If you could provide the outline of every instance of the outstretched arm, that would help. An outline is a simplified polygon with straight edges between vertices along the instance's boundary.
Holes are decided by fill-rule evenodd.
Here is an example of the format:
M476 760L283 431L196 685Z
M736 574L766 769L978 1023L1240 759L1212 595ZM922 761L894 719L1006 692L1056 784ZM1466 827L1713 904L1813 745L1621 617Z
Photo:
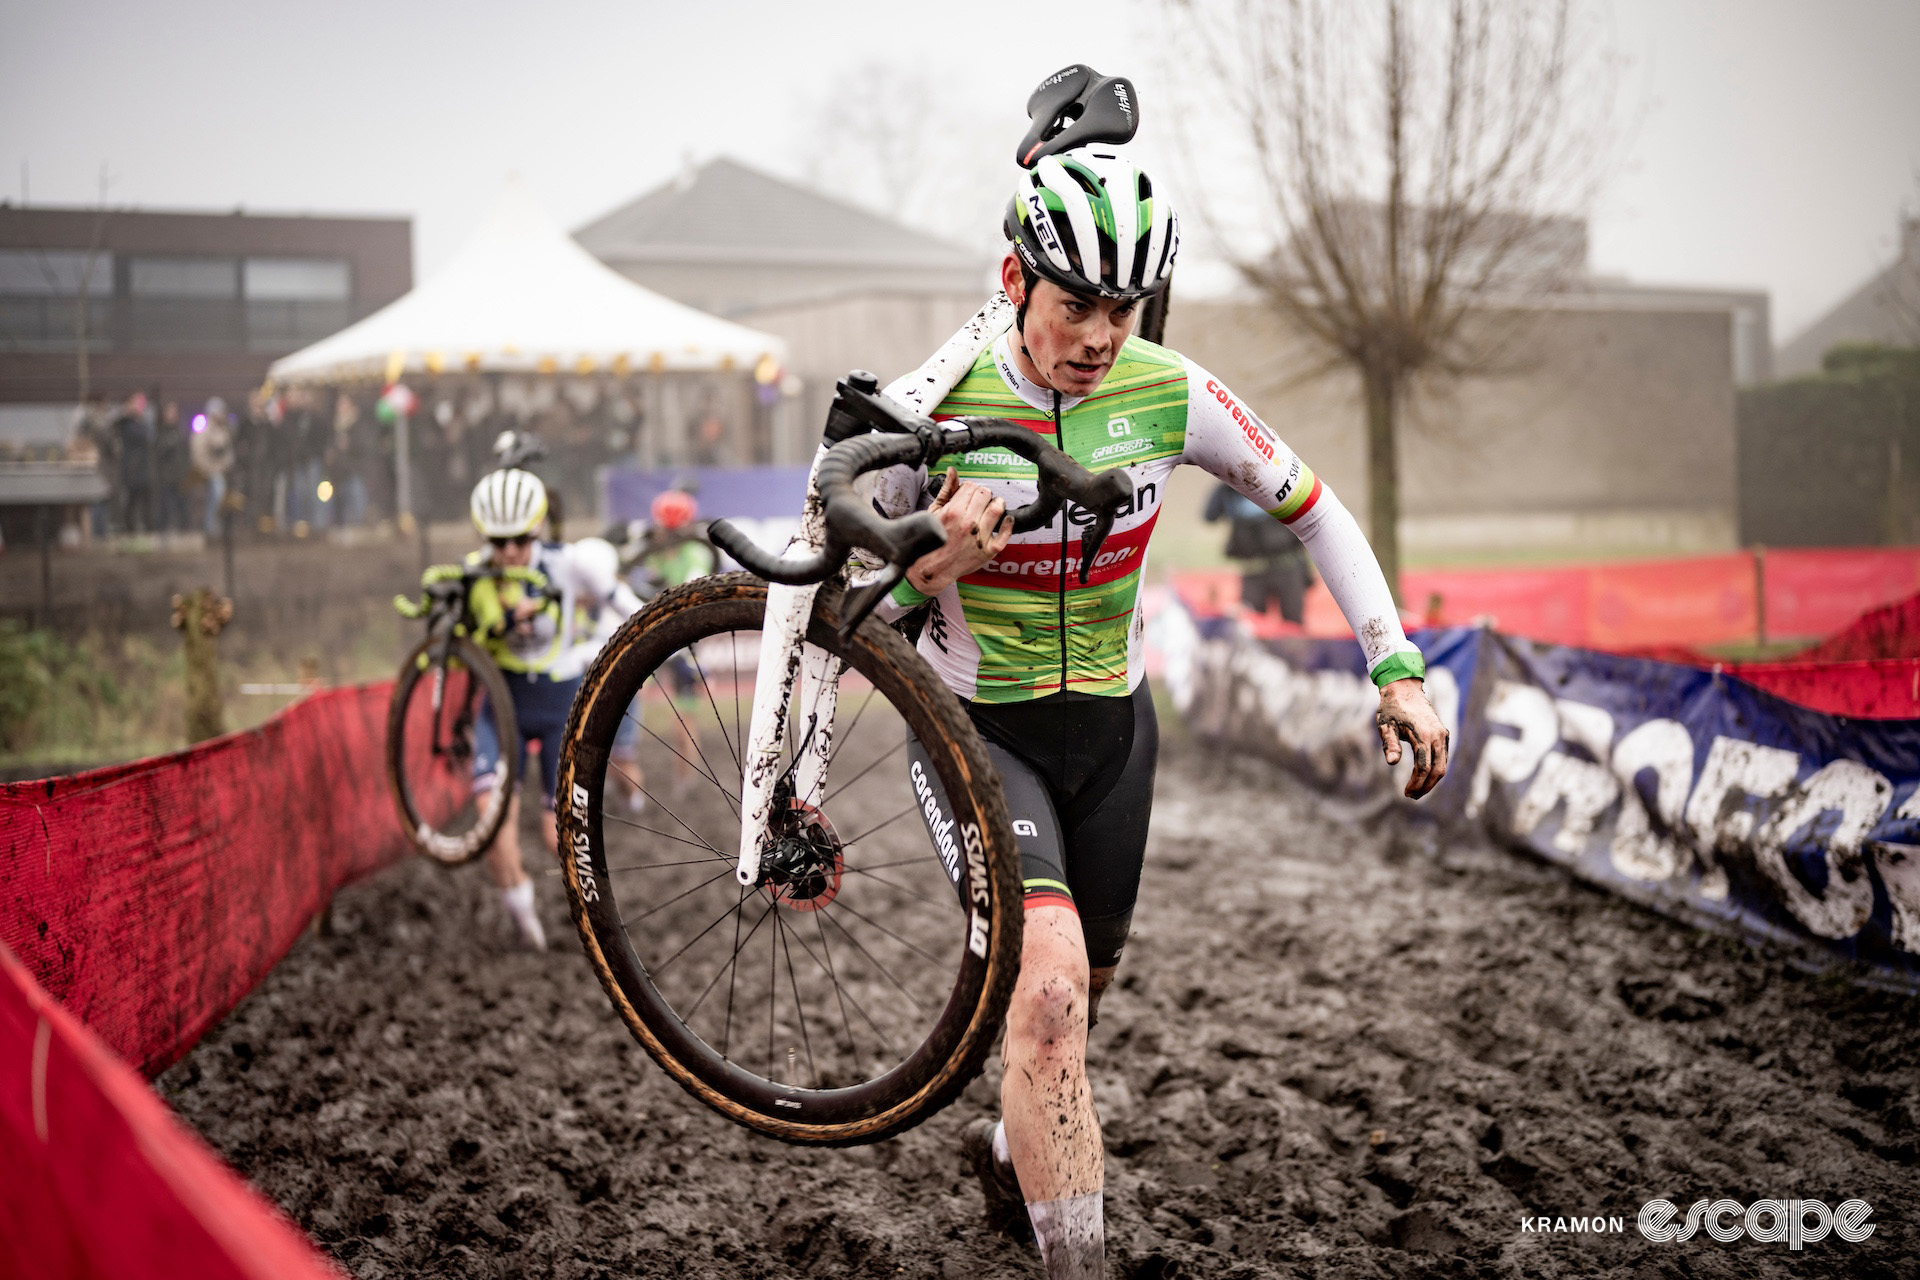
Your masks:
M1186 460L1200 465L1290 528L1305 545L1319 573L1362 646L1369 675L1381 692L1377 717L1387 764L1399 763L1403 739L1413 748L1414 772L1405 791L1411 799L1427 794L1446 775L1448 733L1424 694L1424 658L1404 634L1389 586L1357 522L1328 486L1221 383L1199 366L1188 360L1189 401Z

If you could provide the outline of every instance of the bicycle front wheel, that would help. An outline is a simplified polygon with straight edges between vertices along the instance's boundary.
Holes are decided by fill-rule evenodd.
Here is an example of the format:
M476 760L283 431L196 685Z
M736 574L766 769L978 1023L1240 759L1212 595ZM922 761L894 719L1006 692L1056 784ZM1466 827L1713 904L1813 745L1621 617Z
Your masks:
M489 848L505 820L520 771L517 729L510 692L496 664L470 640L457 636L449 642L442 659L436 660L437 643L430 638L408 655L395 682L388 718L387 759L389 781L404 828L421 854L448 866L467 863Z
M823 687L796 682L759 884L736 883L742 750L754 696L767 588L757 578L737 574L699 580L661 595L611 640L581 684L562 753L558 799L566 880L585 950L618 1013L656 1062L693 1095L733 1121L788 1142L844 1146L896 1135L949 1103L978 1072L997 1037L1017 971L1022 920L1016 850L999 779L959 701L895 631L869 619L845 645L837 638L836 594L820 593L807 641L830 657L838 701L829 717ZM831 752L822 781L806 785L792 763L831 725Z

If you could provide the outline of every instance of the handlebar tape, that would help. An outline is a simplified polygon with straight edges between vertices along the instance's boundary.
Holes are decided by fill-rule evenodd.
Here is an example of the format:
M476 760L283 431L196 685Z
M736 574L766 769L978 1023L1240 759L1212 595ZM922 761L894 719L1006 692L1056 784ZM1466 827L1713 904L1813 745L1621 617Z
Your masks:
M767 552L726 519L713 522L709 531L711 543L764 580L789 585L810 585L838 572L856 547L882 556L890 568L881 578L850 595L846 632L850 632L915 560L945 545L945 532L937 517L926 511L894 519L883 516L853 489L859 474L895 466L931 466L945 455L986 447L1003 447L1035 463L1040 476L1036 500L1012 512L1015 532L1026 532L1049 524L1069 500L1094 516L1083 536L1080 579L1083 584L1118 513L1133 497L1133 481L1122 468L1095 474L1021 424L1004 419L960 419L941 424L919 417L866 387L841 383L833 412L847 429L873 428L870 434L852 435L829 447L816 469L814 486L825 531L823 548L811 555L789 556Z

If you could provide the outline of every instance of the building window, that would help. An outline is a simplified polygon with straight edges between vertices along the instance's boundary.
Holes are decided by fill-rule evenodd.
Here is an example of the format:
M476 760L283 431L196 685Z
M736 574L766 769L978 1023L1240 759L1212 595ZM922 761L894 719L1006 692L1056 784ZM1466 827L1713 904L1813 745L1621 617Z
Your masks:
M103 251L22 249L0 251L0 349L19 350L72 349L84 328L89 349L104 349L108 344L113 274L112 255Z
M255 257L246 259L244 267L244 295L250 301L324 301L345 302L352 296L350 263L340 259Z
M336 258L247 258L244 270L248 350L281 355L337 331L350 322L351 272L349 262Z
M74 250L0 250L0 296L47 296L78 297L84 279L87 294L108 297L112 292L113 266L111 253Z
M244 320L239 296L240 262L232 257L134 257L129 262L128 289L131 296L129 327L131 343L136 349L186 351L244 347Z
M153 257L131 259L128 289L134 297L182 299L236 299L239 295L239 264L235 259L200 257Z

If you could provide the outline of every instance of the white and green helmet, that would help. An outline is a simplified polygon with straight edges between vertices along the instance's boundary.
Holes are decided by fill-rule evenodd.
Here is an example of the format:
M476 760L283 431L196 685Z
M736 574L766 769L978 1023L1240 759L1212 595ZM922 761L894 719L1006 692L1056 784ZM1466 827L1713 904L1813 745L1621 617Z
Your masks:
M532 473L517 469L502 469L490 473L483 477L473 490L470 501L470 512L473 522L482 535L491 538L514 538L533 534L546 518L549 503L544 484Z
M1027 272L1050 280L1073 293L1110 298L1137 298L1158 292L1168 283L1179 245L1178 221L1168 200L1155 194L1152 181L1142 170L1109 148L1089 146L1042 158L1024 173L1006 215L1005 230Z

